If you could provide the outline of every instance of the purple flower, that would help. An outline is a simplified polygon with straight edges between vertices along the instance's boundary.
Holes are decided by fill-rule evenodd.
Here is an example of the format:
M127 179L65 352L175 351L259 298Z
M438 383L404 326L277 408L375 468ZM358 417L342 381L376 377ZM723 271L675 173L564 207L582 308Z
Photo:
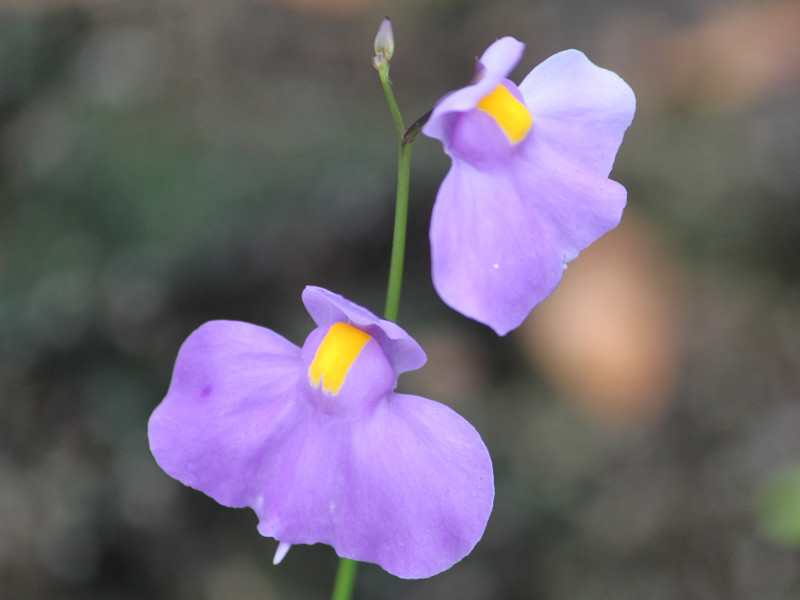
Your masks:
M259 517L258 532L279 540L277 563L292 544L327 543L342 557L376 563L399 578L425 578L445 570L468 554L482 536L492 507L494 491L491 459L476 429L448 407L425 398L393 392L399 374L421 367L427 359L421 347L400 327L323 288L306 287L302 299L317 325L300 349L272 331L246 322L209 321L189 336L179 352L168 394L149 421L150 447L159 465L171 476L230 507L251 507Z
M584 248L619 223L626 200L626 188L608 178L617 150L636 110L632 89L614 73L596 66L576 49L556 54L532 70L518 87L506 77L520 60L525 45L509 36L492 44L478 61L475 81L439 100L422 132L441 141L453 163L439 190L433 210L430 234L434 286L445 303L465 315L491 327L501 336L520 325L535 305L549 295L560 281L565 266Z

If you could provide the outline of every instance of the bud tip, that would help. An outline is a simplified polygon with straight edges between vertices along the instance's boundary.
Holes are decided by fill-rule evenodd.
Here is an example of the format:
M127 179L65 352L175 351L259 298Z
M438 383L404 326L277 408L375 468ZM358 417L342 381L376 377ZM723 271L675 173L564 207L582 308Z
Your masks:
M373 64L377 66L390 60L394 52L394 42L393 31L390 19L386 16L380 24L374 43L375 55L373 59Z

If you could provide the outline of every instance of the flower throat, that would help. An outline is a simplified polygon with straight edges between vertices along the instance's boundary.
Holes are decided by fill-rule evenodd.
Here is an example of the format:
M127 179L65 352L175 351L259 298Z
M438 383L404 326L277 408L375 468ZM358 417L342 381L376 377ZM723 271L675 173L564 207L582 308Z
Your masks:
M344 322L338 322L333 324L318 347L313 360L309 368L309 377L314 387L318 388L322 385L323 392L336 395L339 393L349 370L367 342L372 339L370 335Z
M477 105L478 109L482 110L493 117L511 143L516 144L525 138L532 126L533 120L528 108L521 102L502 84L498 84L490 93L483 97Z

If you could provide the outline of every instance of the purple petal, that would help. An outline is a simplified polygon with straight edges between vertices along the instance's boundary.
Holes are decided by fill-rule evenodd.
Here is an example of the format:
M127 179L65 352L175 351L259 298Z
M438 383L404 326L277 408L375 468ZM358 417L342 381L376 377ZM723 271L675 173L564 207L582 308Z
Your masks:
M148 432L152 454L164 471L185 484L202 491L224 505L232 507L248 506L260 494L261 482L252 476L259 468L264 437L285 427L286 413L295 394L300 368L300 349L270 330L246 323L227 321L213 321L203 325L189 336L179 351L170 387L165 398L150 417Z
M513 166L511 176L518 194L525 199L528 206L551 232L551 237L559 251L558 260L564 265L577 257L578 253L618 224L627 200L627 191L622 185L595 171L573 161L550 146L547 138L540 137L537 132L525 140L522 152Z
M510 36L506 36L497 40L490 45L480 58L479 61L488 73L496 74L501 78L506 77L517 64L521 58L525 48L525 44Z
M625 131L632 121L635 109L635 97L630 87L615 73L596 66L577 50L567 50L554 55L536 67L524 80L519 87L533 116L535 134L557 152L583 166L603 175L609 174Z
M433 212L430 231L433 285L445 303L466 316L488 325L501 335L519 326L536 304L548 296L560 281L566 263L575 258L580 251L618 223L626 200L625 187L567 161L532 136L517 159L504 169L477 169L462 161L455 161L439 190Z
M307 286L303 292L302 299L310 315L319 326L329 325L338 322L350 323L374 337L382 347L397 376L402 373L420 368L428 359L419 344L401 328L393 322L379 318L375 314L343 297L320 287Z
M511 37L504 37L493 43L484 53L478 62L476 81L472 84L448 94L437 103L422 131L425 135L442 141L447 152L449 148L451 133L459 114L474 108L482 98L490 92L504 79L518 63L524 50L524 44Z
M319 419L308 413L308 404L296 404L291 420L295 426L284 439L266 439L261 450L268 468L258 474L265 487L263 497L254 507L260 519L259 532L288 544L326 542L341 556L379 564L390 573L403 578L425 578L445 570L468 554L483 534L492 507L494 491L490 457L477 432L465 420L445 406L420 397L392 394L367 418L358 420Z
M169 391L149 420L150 447L160 466L170 475L230 507L252 507L259 517L259 531L280 541L280 550L297 543L327 543L342 556L377 563L391 573L404 578L428 577L448 568L468 554L483 534L493 504L493 475L488 451L474 428L449 408L424 398L387 392L396 378L376 338L367 342L349 369L340 391L326 395L309 380L307 365L327 330L324 325L310 335L302 358L300 349L271 331L245 323L218 321L203 325L189 337L180 350ZM364 309L320 288L308 288L304 296L315 319L361 323L383 335L390 345L399 341L384 334L385 323ZM349 410L331 405L334 400L352 405Z
M434 286L444 301L454 309L491 327L501 336L521 324L527 314L557 286L566 264L587 246L618 223L627 198L625 188L607 178L619 146L635 110L635 98L629 86L615 74L592 64L581 52L570 50L557 54L534 69L517 89L506 80L506 88L521 95L534 120L526 138L511 145L490 117L474 107L488 89L478 88L486 81L501 81L519 59L514 41L492 45L482 59L487 73L478 83L452 93L440 102L423 132L441 140L454 163L441 186L434 207L430 232Z
M443 301L458 312L492 327L499 335L504 335L523 321L534 305L549 294L561 278L563 268L559 249L548 226L533 213L515 188L510 177L476 169L461 161L455 161L440 188L433 211L430 232L433 283Z

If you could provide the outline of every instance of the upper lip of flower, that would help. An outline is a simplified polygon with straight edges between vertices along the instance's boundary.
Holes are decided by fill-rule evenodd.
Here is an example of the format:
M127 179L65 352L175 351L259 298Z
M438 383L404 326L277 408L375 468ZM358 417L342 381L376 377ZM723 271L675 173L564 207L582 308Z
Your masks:
M397 375L417 369L424 365L427 359L424 351L417 342L395 323L378 317L369 311L345 299L339 295L317 286L307 286L303 292L302 298L307 310L318 326L330 325L338 321L347 322L362 330L374 338L382 348Z
M502 81L506 78L522 57L525 45L512 37L505 37L496 41L477 62L475 75L472 82L467 86L449 93L436 104L428 121L421 131L426 135L438 139L444 143L449 135L453 119L457 117L457 113L471 110Z

